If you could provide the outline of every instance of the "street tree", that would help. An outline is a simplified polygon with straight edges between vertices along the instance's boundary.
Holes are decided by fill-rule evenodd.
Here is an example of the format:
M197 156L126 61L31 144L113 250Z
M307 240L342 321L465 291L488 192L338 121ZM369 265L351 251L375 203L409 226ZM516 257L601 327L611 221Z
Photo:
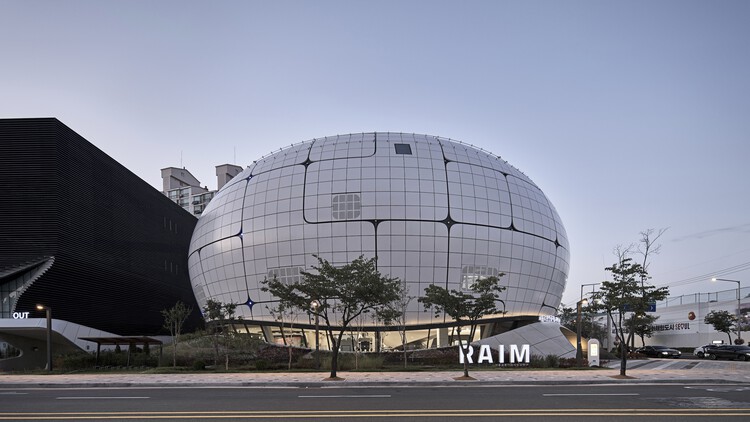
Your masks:
M362 313L350 323L350 330L349 334L350 342L350 347L354 354L355 361L354 366L355 370L359 370L359 360L363 351L370 350L368 349L374 345L370 342L370 339L363 336L366 326L370 325L371 326L377 322L377 319L373 319L374 315L369 313Z
M484 278L479 278L470 285L470 292L465 292L452 289L450 290L433 284L425 288L425 295L417 300L424 305L425 311L432 310L437 318L444 313L453 319L457 328L460 349L464 359L464 370L463 379L473 379L469 376L468 367L468 354L471 340L473 339L480 321L483 317L491 315L504 314L506 310L500 311L497 307L499 302L504 304L499 295L507 288L499 285L499 278L505 274L501 273L497 276L492 276ZM461 338L461 328L469 326L469 333L465 343Z
M650 228L640 232L640 237L639 242L635 245L631 245L630 249L635 249L634 253L642 257L641 264L644 271L640 274L642 288L650 278L648 274L651 256L661 253L661 245L656 243L666 231L666 227L658 230ZM645 344L645 337L650 337L652 333L652 324L659 318L646 315L646 308L642 309L634 309L632 315L627 321L629 332L628 343L631 347L635 347L635 335L641 337L642 343Z
M582 310L585 310L582 315L581 324L581 336L590 339L603 339L607 337L607 331L605 326L593 320L593 315L590 311L590 307L582 308ZM574 332L577 330L577 310L571 307L565 307L562 304L558 310L557 315L560 319L560 324L564 327Z
M288 369L291 370L293 355L293 348L291 342L292 339L288 336L284 326L289 325L289 331L292 332L298 316L298 311L295 307L288 304L279 302L275 307L266 307L271 315L280 323L280 330L283 342L288 351Z
M177 349L183 325L193 310L193 308L186 305L183 302L179 301L171 308L160 311L164 319L164 328L168 330L172 338L173 362L173 367L176 367L176 363Z
M708 313L704 318L704 322L713 326L714 330L728 334L729 344L732 344L731 333L736 328L737 318L734 314L724 310L715 310Z
M214 350L214 365L217 365L220 353L221 339L224 338L225 369L228 370L229 362L228 346L227 344L230 333L228 332L227 325L235 320L236 304L227 303L227 304L209 298L203 308L203 315L211 334Z
M345 265L337 267L321 257L314 255L319 264L312 266L313 272L302 271L300 280L287 283L276 280L264 280L262 290L269 292L287 306L303 309L320 318L323 323L323 328L331 340L331 379L337 379L338 359L343 336L349 329L350 324L361 315L372 313L379 319L390 303L398 298L400 290L400 279L383 276L377 270L375 258L367 259L362 256ZM314 301L317 306L311 306Z
M620 261L604 269L612 274L613 281L603 281L599 290L592 294L593 304L589 306L594 310L602 310L606 312L614 327L617 341L620 345L621 360L620 371L620 376L626 376L627 358L626 314L630 312L645 314L651 302L665 299L669 293L666 287L657 288L647 284L648 274L641 264L636 263L630 258L620 254Z
M568 307L561 303L558 309L557 308L556 316L560 318L560 324L565 327L571 330L575 331L576 321L576 308Z
M643 346L645 346L645 338L650 338L654 333L654 329L653 325L659 317L643 313L644 314L636 314L634 313L627 319L625 324L629 332L640 337Z
M409 292L407 284L404 279L401 284L400 294L396 300L390 304L384 314L385 318L384 324L395 326L398 330L401 342L404 368L407 368L407 309L410 303L415 297L408 294Z

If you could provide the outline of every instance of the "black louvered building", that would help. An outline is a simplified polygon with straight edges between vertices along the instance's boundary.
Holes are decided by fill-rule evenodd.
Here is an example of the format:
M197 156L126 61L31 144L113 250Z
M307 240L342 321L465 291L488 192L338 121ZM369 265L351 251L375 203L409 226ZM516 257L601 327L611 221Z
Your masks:
M120 335L164 335L162 310L171 307L179 300L193 307L194 311L185 326L186 331L198 326L201 317L191 289L187 268L187 249L197 219L55 118L0 119L0 270L0 318L11 318L14 312L30 312L29 318L44 318L44 312L35 310L36 303L53 308L53 318L70 322Z

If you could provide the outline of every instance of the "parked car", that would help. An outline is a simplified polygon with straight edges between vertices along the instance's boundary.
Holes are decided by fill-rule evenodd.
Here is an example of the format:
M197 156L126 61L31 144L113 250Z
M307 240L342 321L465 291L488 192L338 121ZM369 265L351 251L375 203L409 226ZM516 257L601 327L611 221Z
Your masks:
M738 359L748 361L750 361L750 346L725 345L710 349L706 351L706 355L708 358L713 360L718 359Z
M693 354L697 357L702 359L703 358L707 356L707 350L712 349L720 346L720 344L708 344L706 345L700 346L694 349L694 350Z
M649 357L672 358L678 358L681 356L681 352L675 349L669 348L665 346L647 346L636 349L636 353L644 355Z

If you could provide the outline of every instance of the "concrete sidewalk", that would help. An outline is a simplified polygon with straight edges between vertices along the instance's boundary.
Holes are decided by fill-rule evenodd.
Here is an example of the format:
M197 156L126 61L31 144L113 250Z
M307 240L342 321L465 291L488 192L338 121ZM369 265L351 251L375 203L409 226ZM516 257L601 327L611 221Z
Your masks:
M584 370L544 370L522 369L470 370L470 374L476 381L458 381L454 379L462 375L462 371L412 372L353 372L339 371L340 382L327 380L328 372L287 373L283 372L193 373L181 374L108 373L86 374L38 375L10 374L0 375L0 389L16 388L93 387L151 387L168 386L191 387L322 387L385 386L400 386L419 385L423 386L494 385L587 384L662 383L745 383L750 384L750 362L679 360L653 360L634 360L628 363L627 379L619 379L619 362L610 363L612 367Z

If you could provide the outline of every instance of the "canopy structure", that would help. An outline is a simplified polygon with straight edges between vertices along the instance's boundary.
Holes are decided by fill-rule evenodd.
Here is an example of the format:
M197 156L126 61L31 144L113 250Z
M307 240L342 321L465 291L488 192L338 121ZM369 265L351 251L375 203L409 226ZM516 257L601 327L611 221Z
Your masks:
M80 337L79 339L97 343L96 360L95 365L98 367L101 345L128 345L127 365L129 366L131 353L135 346L140 345L144 345L159 344L159 358L161 358L162 352L162 346L163 342L160 340L145 336L118 336L116 337Z

